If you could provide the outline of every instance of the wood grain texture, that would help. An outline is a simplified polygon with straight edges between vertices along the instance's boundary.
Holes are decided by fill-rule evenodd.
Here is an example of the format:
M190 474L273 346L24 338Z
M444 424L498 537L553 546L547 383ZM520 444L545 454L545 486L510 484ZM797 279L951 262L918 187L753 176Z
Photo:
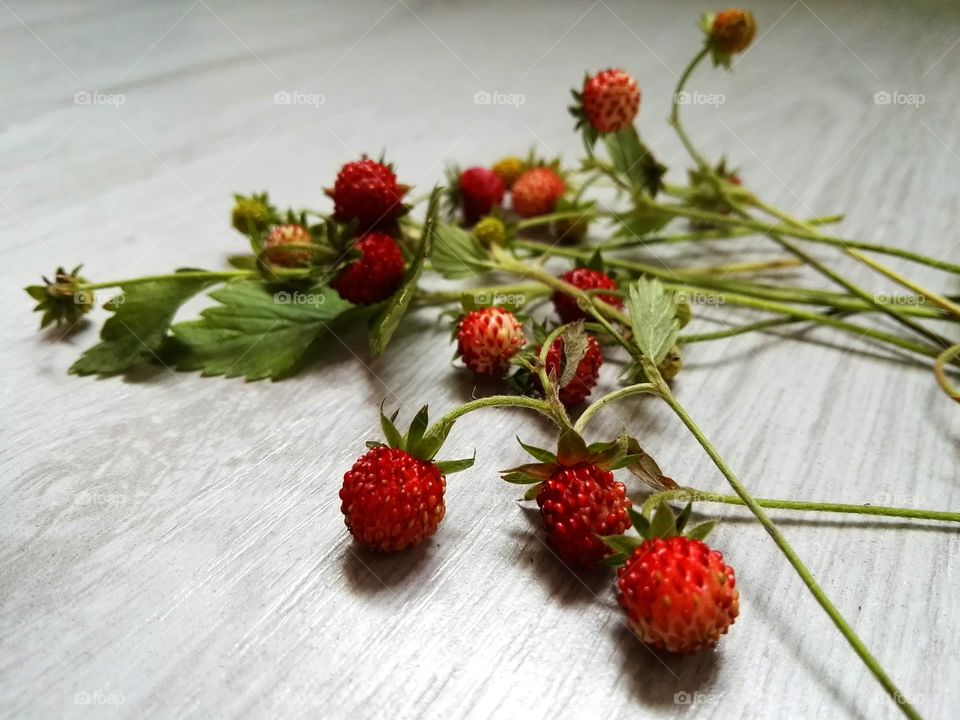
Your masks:
M239 245L226 223L233 192L267 189L283 204L325 207L321 191L344 160L387 147L404 180L424 188L441 179L445 160L473 163L530 147L575 158L579 147L563 107L585 68L625 66L644 86L641 130L680 182L686 158L664 121L675 77L700 41L693 23L702 6L684 2L287 2L56 3L0 2L0 45L6 72L0 124L4 302L0 592L0 716L7 718L433 717L887 718L898 714L765 535L744 513L731 509L713 541L737 569L743 614L717 653L681 659L650 654L624 628L608 575L574 577L557 564L496 472L522 457L513 435L545 443L548 429L517 413L492 411L458 424L448 444L450 457L478 451L476 468L448 481L447 518L430 546L399 558L371 557L349 544L336 496L342 474L374 433L382 398L410 413L426 399L439 412L473 393L471 380L449 367L445 332L427 310L406 323L387 357L371 361L361 335L330 339L329 360L281 383L244 384L158 370L106 381L66 376L68 365L96 339L93 327L61 340L38 334L22 287L57 266L82 262L92 278L127 277L184 265L216 267ZM725 152L768 199L798 214L847 213L844 235L958 257L960 9L956 2L893 3L762 2L754 5L764 34L733 74L698 73L691 89L725 94L724 105L686 108L691 134L714 156ZM927 369L828 330L801 330L692 346L676 392L749 488L763 496L960 508L957 467L960 420ZM777 514L792 542L839 607L926 718L952 718L960 699L960 537L940 526ZM672 476L707 490L724 490L723 479L667 410L646 399L600 418L597 434L630 428ZM695 265L778 253L757 238L671 254ZM925 94L921 107L875 105L877 91ZM477 91L524 94L520 107L473 104ZM321 106L275 104L275 92L323 93ZM123 95L121 106L74 104L80 91ZM892 286L848 262L842 268L879 292ZM956 294L947 276L912 270L916 278ZM726 309L697 308L703 331ZM613 363L603 370L606 388L617 382ZM677 692L698 693L690 705L675 702Z

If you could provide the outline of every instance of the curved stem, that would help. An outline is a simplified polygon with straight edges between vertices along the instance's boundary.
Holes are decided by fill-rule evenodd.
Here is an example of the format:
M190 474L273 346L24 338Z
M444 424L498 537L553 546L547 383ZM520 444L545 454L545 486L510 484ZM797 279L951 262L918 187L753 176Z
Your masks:
M518 407L532 410L545 416L562 428L566 425L557 416L554 408L547 401L523 396L490 396L471 401L459 406L442 417L434 424L428 432L436 434L440 432L448 431L457 419L473 411L491 407Z
M702 168L709 167L706 161L695 148L683 127L680 118L680 106L678 99L691 75L699 64L710 53L710 45L706 43L703 48L690 62L680 77L673 94L671 112L669 118L670 123L674 128L691 158Z
M659 393L678 417L693 435L726 479L743 504L748 507L793 567L801 579L847 641L891 698L895 701L906 716L919 720L920 716L910 704L839 611L833 604L776 525L770 520L763 509L742 484L720 455L672 393L660 375L656 367L649 359L645 359L644 365L648 375L658 387Z
M595 211L581 209L556 212L524 219L518 221L517 226L518 230L523 230L549 224L559 220L574 219L574 220L585 219L592 219L603 216L603 213L599 213Z
M945 368L946 363L960 356L960 344L956 344L944 350L941 354L937 356L934 366L935 375L939 385L947 395L956 402L960 402L960 389L953 387L946 375Z
M960 512L951 512L892 507L835 503L826 503L802 501L756 498L756 503L763 508L797 511L805 511L865 515L951 522L960 522ZM651 496L644 502L642 510L645 515L660 502L674 500L685 502L709 502L732 505L744 506L745 502L739 497L698 491L684 488L657 493Z
M581 433L589 422L598 411L606 405L612 402L628 397L641 394L659 394L655 385L651 383L640 383L619 389L600 398L588 406L583 412L577 421L574 427L577 432Z

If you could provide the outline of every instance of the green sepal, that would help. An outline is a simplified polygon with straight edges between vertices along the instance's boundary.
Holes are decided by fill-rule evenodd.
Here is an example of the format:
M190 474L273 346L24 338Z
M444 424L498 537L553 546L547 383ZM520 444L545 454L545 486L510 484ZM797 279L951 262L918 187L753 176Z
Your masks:
M381 427L388 446L397 449L404 449L404 438L397 429L394 423L397 416L397 411L390 418L384 413L381 405Z
M424 405L415 416L404 439L405 449L412 455L420 459L427 460L431 459L431 456L425 456L422 452L422 441L429 423L428 410L428 406Z
M569 467L584 461L588 456L588 452L587 447L582 437L572 428L568 428L562 429L558 443L557 461L560 465Z
M539 493L542 488L542 483L538 482L538 483L531 485L524 494L523 499L525 501L530 501L535 499Z
M627 511L632 525L641 537L647 539L650 537L650 522L643 514L631 506Z
M439 461L435 463L442 474L447 475L466 470L474 465L476 456L475 453L473 457L456 460Z
M365 445L369 450L385 448L388 446L383 443L376 441L366 441Z
M720 520L718 519L712 519L696 525L689 529L686 533L686 537L697 540L703 541L715 527L719 524Z
M560 466L556 464L530 463L501 471L501 478L505 481L514 484L525 484L538 483L546 480L559 470Z
M257 256L249 254L245 254L243 255L232 255L227 257L228 264L235 268L242 270L257 270Z
M557 464L557 458L555 454L545 449L530 445L525 444L518 436L517 440L521 447L537 460L542 463L549 464Z
M638 548L643 544L644 540L632 536L622 535L610 535L608 536L596 536L605 544L617 553L621 553L629 557Z
M664 502L659 504L654 510L653 517L650 523L650 538L669 538L677 535L676 528L676 519L668 504Z
M602 559L601 563L610 567L619 567L625 564L629 557L629 556L623 553L615 553Z
M690 517L692 510L692 503L688 502L675 520L675 527L677 535L683 534L683 531Z

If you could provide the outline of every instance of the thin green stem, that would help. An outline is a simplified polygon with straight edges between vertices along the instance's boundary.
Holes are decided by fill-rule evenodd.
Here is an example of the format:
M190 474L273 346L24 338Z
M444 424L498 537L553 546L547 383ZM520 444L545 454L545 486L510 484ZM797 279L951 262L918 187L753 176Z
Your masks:
M457 419L473 411L493 407L518 407L532 410L548 418L562 428L566 425L557 416L555 410L547 401L523 396L510 396L491 396L471 401L459 406L442 417L432 427L430 432L435 433L448 430Z
M600 411L604 406L610 403L624 398L642 394L659 394L656 386L651 383L640 383L622 388L612 392L600 398L588 406L583 412L577 421L574 427L577 432L581 433L596 413Z
M940 294L935 292L904 276L899 273L856 250L848 250L847 254L888 278L917 294L922 301L928 301L946 311L955 317L960 318L960 306Z
M121 286L128 286L160 281L198 279L227 280L248 277L259 277L259 272L252 270L236 270L234 271L186 271L168 274L147 276L107 282L95 283L82 283L77 286L83 290L97 290ZM303 274L302 270L296 274Z
M523 284L510 284L449 290L419 291L415 297L419 302L440 304L454 302L460 302L465 295L480 296L486 296L493 300L498 297L509 296L538 297L549 293L549 289L539 283L527 283Z
M692 434L726 479L743 504L748 507L793 567L801 579L847 641L891 698L895 701L906 716L912 719L919 720L920 716L908 701L828 597L776 525L770 520L763 509L742 484L701 430L672 393L655 366L649 359L645 359L644 365L648 375L657 386L661 396Z
M880 506L786 500L755 498L756 503L763 508L796 511L804 511L879 516L960 523L960 512L951 512ZM675 500L683 502L710 502L730 505L745 506L745 502L738 496L726 495L704 492L689 487L657 493L651 496L644 502L642 510L645 515L661 502Z
M937 356L934 366L935 374L938 384L948 397L960 403L960 390L952 385L946 374L945 365L960 356L960 342L944 350L941 354Z
M701 167L708 167L707 163L694 146L683 127L680 118L680 105L678 100L688 80L698 65L711 51L708 43L703 48L690 62L680 77L673 94L671 112L669 118L670 123L674 128L691 158Z

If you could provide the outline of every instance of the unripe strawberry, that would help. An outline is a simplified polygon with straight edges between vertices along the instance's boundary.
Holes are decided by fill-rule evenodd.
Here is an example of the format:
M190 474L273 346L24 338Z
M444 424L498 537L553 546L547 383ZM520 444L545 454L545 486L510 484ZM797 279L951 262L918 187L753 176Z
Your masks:
M417 545L435 533L445 513L444 497L445 477L434 462L417 459L404 450L385 447L376 447L360 457L345 475L339 495L346 525L356 541L374 550L382 552L397 552Z
M599 271L588 268L577 268L562 274L559 278L583 291L599 289L616 290L618 286L613 279ZM557 290L551 297L555 310L565 324L581 319L593 319L587 313L578 306L576 299ZM615 295L600 294L593 297L617 309L624 307L621 298Z
M249 196L235 195L235 203L231 213L231 226L243 234L254 235L266 230L273 218L273 211L265 194Z
M619 603L627 613L628 623L641 641L670 652L692 653L713 647L734 622L739 612L739 597L733 569L724 563L722 555L698 540L683 536L647 540L636 548L618 572Z
M290 245L312 245L313 241L308 230L301 225L290 223L273 227L264 243L265 257L270 264L289 268L301 266L308 264L312 257L312 252L308 250L298 250L291 248L285 248L271 251L274 247Z
M683 366L682 356L680 346L675 344L671 348L665 357L657 366L658 370L665 381L670 382L678 375Z
M361 258L348 264L331 284L342 298L356 304L367 305L383 301L394 293L402 283L405 273L405 266L403 256L395 240L385 233L374 232L361 236L355 247L361 254Z
M586 79L583 87L582 96L583 113L594 128L601 133L613 133L631 125L638 112L640 103L640 90L634 78L622 70L608 69Z
M553 169L545 167L538 167L526 171L516 180L512 188L512 200L514 210L522 217L529 217L548 214L552 212L565 191L565 184L563 180Z
M499 218L492 216L487 216L479 221L473 228L474 235L483 246L488 247L495 245L503 245L506 240L506 228L503 222Z
M472 224L495 208L500 207L504 194L504 184L500 177L492 170L481 167L472 167L460 173L457 184L465 222Z
M739 9L729 9L719 12L716 16L713 23L711 34L712 41L717 49L728 54L742 53L753 41L757 28L756 21L752 13Z
M343 165L337 177L334 188L326 192L334 199L335 217L339 222L347 223L355 220L361 232L380 227L386 227L392 224L403 211L403 197L408 188L398 184L395 174L390 167L375 161L366 158Z
M612 553L611 549L597 537L622 534L631 526L627 511L632 506L623 483L614 481L612 472L605 471L593 463L582 462L572 467L562 467L543 483L536 497L549 546L565 564L580 567L593 565Z
M475 373L502 377L508 368L510 361L526 344L521 324L512 313L499 307L488 307L468 313L461 321L458 327L458 352L465 365Z
M496 162L492 168L493 172L497 174L503 182L505 189L510 190L519 176L524 172L524 162L519 158L510 156L503 158Z

